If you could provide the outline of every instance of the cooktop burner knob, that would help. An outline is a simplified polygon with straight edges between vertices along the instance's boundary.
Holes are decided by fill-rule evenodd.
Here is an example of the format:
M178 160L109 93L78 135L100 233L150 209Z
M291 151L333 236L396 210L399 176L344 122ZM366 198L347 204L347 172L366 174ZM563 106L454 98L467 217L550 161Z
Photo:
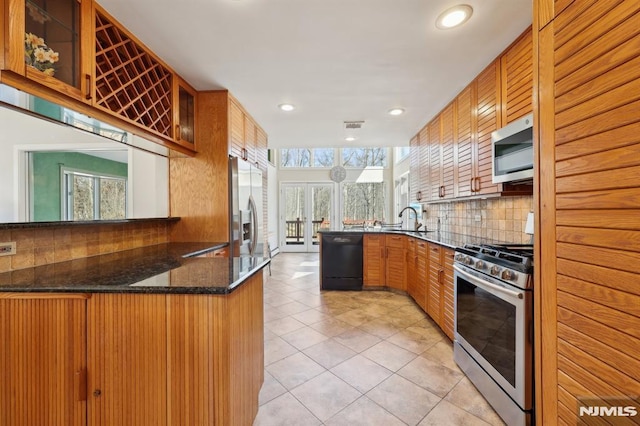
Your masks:
M464 260L464 263L467 265L472 265L473 263L473 259L467 256L466 256Z
M502 279L507 280L507 281L512 280L515 278L515 274L512 271L508 270L504 270L502 273Z
M495 265L491 267L490 271L491 275L498 275L500 271L500 268L497 266Z
M479 261L476 261L475 266L476 268L481 270L485 269L486 265L484 264L486 263L481 260L477 260Z

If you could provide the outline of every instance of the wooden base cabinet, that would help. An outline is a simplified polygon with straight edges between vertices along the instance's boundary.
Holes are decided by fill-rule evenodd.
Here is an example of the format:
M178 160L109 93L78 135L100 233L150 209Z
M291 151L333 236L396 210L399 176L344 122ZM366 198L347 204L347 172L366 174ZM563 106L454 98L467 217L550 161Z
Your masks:
M363 283L364 287L381 287L385 286L385 281L386 277L385 272L385 234L365 234L363 241Z
M454 326L454 316L453 271L453 265L454 251L450 249L434 244L429 243L428 257L429 259L429 274L427 296L427 312L432 319L437 323L449 338L453 340Z
M365 234L363 244L363 283L364 287L387 287L405 291L407 290L407 259L406 254L407 236L401 235L369 234Z
M4 342L0 355L0 425L30 425L251 425L258 411L258 396L264 377L262 272L258 272L230 295L100 294L87 295L21 294L0 294L0 341Z
M88 295L72 294L28 294L0 293L0 341L2 345L0 352L0 425L22 426L41 425L64 425L77 426L86 425L87 407L86 376L87 367L86 350L86 308Z

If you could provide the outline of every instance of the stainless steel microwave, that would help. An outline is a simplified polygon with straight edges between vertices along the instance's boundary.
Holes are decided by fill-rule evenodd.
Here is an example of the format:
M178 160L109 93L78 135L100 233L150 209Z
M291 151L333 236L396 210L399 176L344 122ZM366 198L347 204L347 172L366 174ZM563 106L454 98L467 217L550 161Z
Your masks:
M493 183L499 183L531 179L533 175L533 115L529 114L492 133L491 137L492 141L492 169Z

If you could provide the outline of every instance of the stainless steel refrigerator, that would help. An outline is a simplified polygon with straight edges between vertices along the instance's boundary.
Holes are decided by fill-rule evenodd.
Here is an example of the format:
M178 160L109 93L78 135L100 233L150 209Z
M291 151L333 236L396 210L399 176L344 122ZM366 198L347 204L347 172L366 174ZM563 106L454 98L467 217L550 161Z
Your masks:
M229 157L230 207L231 228L230 233L230 255L233 257L250 255L263 256L264 252L263 213L262 172L254 165L236 157Z

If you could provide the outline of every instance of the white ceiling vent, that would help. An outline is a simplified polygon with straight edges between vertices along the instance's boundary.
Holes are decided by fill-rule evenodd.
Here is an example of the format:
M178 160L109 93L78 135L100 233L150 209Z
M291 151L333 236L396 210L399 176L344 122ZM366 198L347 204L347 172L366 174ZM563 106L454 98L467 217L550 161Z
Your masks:
M359 130L361 129L364 124L364 121L344 121L344 130L350 131Z

